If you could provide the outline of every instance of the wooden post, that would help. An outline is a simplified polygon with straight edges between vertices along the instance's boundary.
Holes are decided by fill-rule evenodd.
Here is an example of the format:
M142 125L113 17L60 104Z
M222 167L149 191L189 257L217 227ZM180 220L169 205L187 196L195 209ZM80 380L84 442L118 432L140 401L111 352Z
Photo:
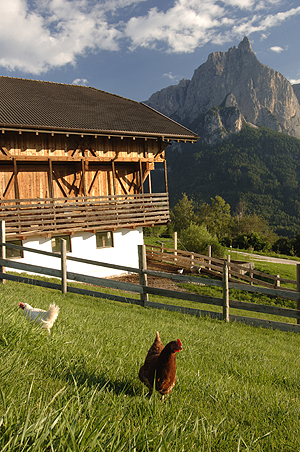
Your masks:
M144 194L143 178L142 163L140 159L139 162L139 166L140 182L140 186L141 190L140 193L143 194Z
M253 286L254 282L253 281L254 275L253 270L250 270L249 274L251 279L250 284L251 285Z
M146 250L146 249L145 245L138 245L139 268L139 269L143 272L139 274L139 283L144 289L147 285L147 276L143 271L147 269ZM140 299L143 304L144 307L147 302L148 302L148 295L144 290L140 295Z
M164 169L165 185L165 193L168 193L168 188L167 173L167 163L165 159L164 162Z
M151 175L151 171L149 171L148 180L149 194L152 194L152 190Z
M230 256L228 253L227 257L227 261L228 273L228 278L231 278L230 269Z
M212 252L210 244L208 247L208 259L209 257L208 262L209 266L208 264L208 270L211 270L211 260Z
M297 291L299 294L300 297L300 264L297 264L296 268L297 276ZM300 315L300 299L298 299L297 302L297 309ZM300 324L300 319L297 319L297 324Z
M177 233L175 230L174 235L174 251L175 249L174 256L174 261L177 261Z
M276 275L275 286L275 288L280 288L280 275Z
M113 159L111 162L112 167L112 171L113 187L112 185L113 191L113 195L116 195L116 187L115 172L115 165Z
M85 157L84 156L81 160L82 174L82 190L83 196L87 196L86 189L86 177L85 175L86 165L89 163L85 161Z
M227 322L229 322L229 290L228 271L228 266L226 260L224 260L223 271L223 319Z
M5 243L6 240L5 235L5 221L2 220L1 222L0 235L0 243ZM5 259L6 257L6 247L1 245L0 246L0 257L1 259ZM1 273L5 273L6 271L5 267L1 266L0 267L0 271ZM0 279L0 283L5 284L6 279Z
M61 281L62 289L62 293L65 294L67 293L67 274L66 255L66 240L62 239L61 240L61 275L62 283Z
M164 243L161 243L161 262L163 262L163 257L164 247Z
M191 253L190 258L190 267L194 266L194 255L195 254Z

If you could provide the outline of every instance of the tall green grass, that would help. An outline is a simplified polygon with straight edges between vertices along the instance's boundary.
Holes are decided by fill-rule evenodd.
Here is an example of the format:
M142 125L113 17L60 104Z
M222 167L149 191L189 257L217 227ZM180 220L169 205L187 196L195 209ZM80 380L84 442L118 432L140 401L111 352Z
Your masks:
M300 451L300 396L299 335L200 318L83 296L67 294L8 281L1 287L0 328L0 451L28 451L32 452L85 451L167 451ZM183 344L183 351L177 355L177 382L172 394L163 401L157 393L148 399L146 389L138 379L138 370L155 335L157 329L160 333L163 343L180 338ZM19 300L44 309L52 302L58 303L61 311L49 338L46 331L27 321L18 310Z

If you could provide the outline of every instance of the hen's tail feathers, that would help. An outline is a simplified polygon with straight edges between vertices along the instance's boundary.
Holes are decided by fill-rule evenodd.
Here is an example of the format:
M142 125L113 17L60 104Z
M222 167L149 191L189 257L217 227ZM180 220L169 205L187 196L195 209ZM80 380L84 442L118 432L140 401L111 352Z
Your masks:
M57 305L53 304L51 304L47 313L43 318L42 321L44 325L44 326L48 331L49 335L50 334L50 330L58 316L60 309Z

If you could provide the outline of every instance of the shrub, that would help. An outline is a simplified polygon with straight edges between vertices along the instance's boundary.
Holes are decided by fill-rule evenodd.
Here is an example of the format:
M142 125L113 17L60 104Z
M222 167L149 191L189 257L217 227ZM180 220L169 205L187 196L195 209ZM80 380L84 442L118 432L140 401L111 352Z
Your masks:
M266 237L262 236L255 232L250 232L252 233L244 234L240 234L235 237L232 239L232 243L233 247L237 248L248 249L250 248L256 251L265 251L270 249L271 245L269 241Z
M181 232L180 239L185 248L189 251L193 251L199 254L207 254L209 244L212 250L212 255L220 257L224 257L225 251L221 244L219 243L218 238L214 235L210 234L207 229L204 225L198 225L192 222L189 227Z
M277 253L278 253L286 255L292 255L293 253L293 248L292 243L288 238L284 237L281 237L277 240L276 240L271 249Z

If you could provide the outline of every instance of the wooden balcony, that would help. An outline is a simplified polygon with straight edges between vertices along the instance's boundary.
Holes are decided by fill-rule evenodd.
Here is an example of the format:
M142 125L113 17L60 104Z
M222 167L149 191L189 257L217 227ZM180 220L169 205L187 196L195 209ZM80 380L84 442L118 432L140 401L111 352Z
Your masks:
M119 228L132 228L164 224L169 221L169 201L167 192L166 193L143 194L107 196L45 199L7 200L0 200L0 219L5 221L7 239L25 238L31 236L47 236L67 234L72 234L77 231L85 231L94 232L102 230L115 230Z

